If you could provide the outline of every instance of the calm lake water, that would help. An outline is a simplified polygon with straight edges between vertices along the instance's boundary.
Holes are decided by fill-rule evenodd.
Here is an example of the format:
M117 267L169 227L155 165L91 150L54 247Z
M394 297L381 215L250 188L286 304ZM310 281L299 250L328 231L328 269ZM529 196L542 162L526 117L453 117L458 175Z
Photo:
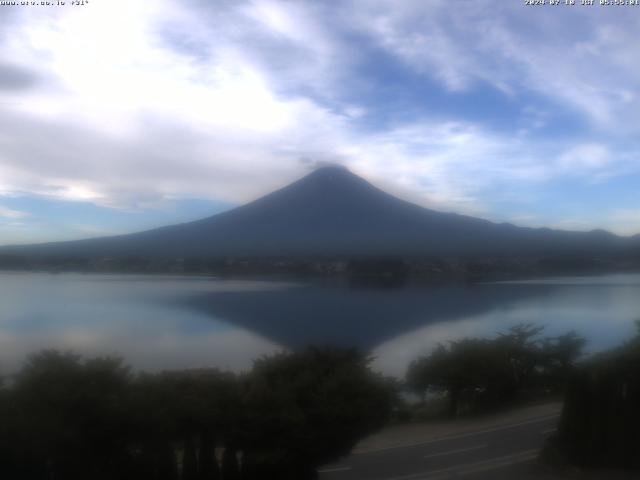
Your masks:
M428 351L438 343L466 336L491 336L517 323L528 322L545 325L549 334L558 334L573 328L588 339L588 350L592 352L615 346L631 336L635 330L634 321L640 317L640 274L548 279L466 286L454 285L435 287L408 285L397 288L354 287L346 283L229 280L203 277L77 274L0 273L0 372L7 373L19 368L26 355L44 348L70 349L88 355L116 354L135 367L148 370L211 366L237 371L249 368L253 359L272 352L314 344L357 346L375 354L374 368L387 374L402 376L410 360Z

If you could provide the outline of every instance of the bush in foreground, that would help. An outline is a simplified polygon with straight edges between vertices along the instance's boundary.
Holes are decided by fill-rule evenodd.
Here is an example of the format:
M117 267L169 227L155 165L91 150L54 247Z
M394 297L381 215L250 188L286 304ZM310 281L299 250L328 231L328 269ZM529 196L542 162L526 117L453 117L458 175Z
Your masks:
M382 426L392 407L393 395L386 382L369 369L369 359L356 351L335 349L310 349L303 352L266 357L256 361L252 371L241 376L209 369L134 375L120 359L102 358L86 360L73 354L47 351L31 356L10 384L0 388L0 461L4 478L27 480L77 480L90 478L96 480L156 480L313 479L318 465L347 454L358 439Z
M566 393L564 406L557 434L545 448L544 457L550 461L587 467L640 469L640 322L639 334L625 345L606 353L597 356L581 367L571 376Z
M491 409L511 403L523 396L545 395L562 392L568 375L581 355L585 340L574 332L555 337L542 337L543 328L523 323L492 339L466 338L444 345L440 345L429 355L421 357L410 364L406 375L408 387L414 392L424 397L426 393L436 393L447 396L449 402L448 413L451 418L464 413L472 413Z

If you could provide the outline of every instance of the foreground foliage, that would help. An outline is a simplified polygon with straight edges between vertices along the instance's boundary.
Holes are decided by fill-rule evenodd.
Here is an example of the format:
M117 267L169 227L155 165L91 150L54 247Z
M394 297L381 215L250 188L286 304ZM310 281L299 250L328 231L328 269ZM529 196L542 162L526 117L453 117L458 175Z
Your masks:
M557 434L549 443L545 449L545 457L558 463L592 467L627 468L640 470L640 322L638 322L638 335L621 347L595 357L585 364L572 375L566 394L564 407Z
M543 327L521 324L492 339L474 338L465 338L446 345L440 345L431 353L412 362L407 372L407 384L410 389L423 396L430 394L446 395L449 401L448 414L452 417L466 413L473 413L502 406L523 397L527 398L562 392L567 378L582 352L585 340L572 331L558 337L542 337Z
M257 479L300 480L316 478L316 466L347 454L358 439L381 427L390 413L394 396L387 383L369 369L369 359L356 351L333 349L310 349L303 352L265 357L256 362L252 371L241 376L210 369L135 375L120 359L104 358L85 360L73 354L47 351L31 356L12 382L0 386L0 461L4 478L26 480L45 479L144 480Z

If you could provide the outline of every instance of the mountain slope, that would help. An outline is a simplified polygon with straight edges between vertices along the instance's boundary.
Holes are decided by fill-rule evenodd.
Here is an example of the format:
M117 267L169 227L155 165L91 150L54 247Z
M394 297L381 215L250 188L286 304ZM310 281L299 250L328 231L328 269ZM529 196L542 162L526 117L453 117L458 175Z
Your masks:
M609 254L628 245L632 241L603 231L575 232L522 228L507 224L497 224L477 218L425 209L387 194L342 167L324 167L285 187L248 204L224 213L193 222L165 227L129 235L77 241L4 248L0 251L38 255L68 255L92 257L146 256L150 257L303 256L381 255L490 255Z

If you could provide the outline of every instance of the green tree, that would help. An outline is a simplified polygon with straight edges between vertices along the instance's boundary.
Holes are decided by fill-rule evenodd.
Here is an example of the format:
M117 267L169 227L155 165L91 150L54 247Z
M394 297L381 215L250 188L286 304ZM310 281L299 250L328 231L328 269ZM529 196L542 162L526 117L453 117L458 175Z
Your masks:
M566 389L562 414L559 424L558 433L548 444L545 449L545 456L585 467L626 468L640 471L640 381L640 327L639 334L628 341L622 346L597 355L584 362L572 371Z
M407 384L414 392L421 393L430 390L447 392L449 400L448 416L453 417L466 410L474 410L482 397L500 400L512 391L516 378L512 370L512 366L504 349L499 348L494 342L482 339L463 339L451 343L447 346L440 345L429 355L418 359L410 364L407 374Z
M351 350L329 349L312 349L303 352L276 355L257 360L252 372L241 377L211 369L204 369L132 375L121 360L112 358L83 359L71 353L44 351L30 357L9 387L0 387L0 458L3 473L22 480L53 478L72 480L90 478L98 480L168 480L256 478L281 480L315 478L317 466L348 453L359 438L382 426L391 409L394 396L385 379L371 372L368 357ZM218 466L215 457L215 446L225 448L222 465ZM176 462L179 453L182 460L181 476Z
M541 347L541 360L544 383L549 390L560 391L564 389L566 381L582 356L586 340L578 335L574 330L567 333L556 337L545 338Z
M118 358L100 358L84 362L77 355L52 351L44 351L28 358L26 364L16 376L13 391L16 404L17 421L24 436L19 443L24 446L23 455L31 459L29 463L42 466L50 477L71 479L92 477L96 479L111 478L115 471L127 471L129 467L129 456L125 446L128 430L124 417L129 371Z
M560 389L574 364L581 355L585 340L573 332L556 337L542 338L543 327L526 324L519 324L491 339L467 338L441 345L428 355L418 358L410 364L406 374L407 386L413 391L423 396L429 391L445 392L449 399L449 416L455 416L463 412L495 407L515 400L524 392L532 393L539 390Z
M247 413L244 439L247 461L256 471L263 467L262 476L275 469L279 479L295 478L301 480L315 478L317 466L337 459L349 453L359 439L381 427L390 414L394 396L383 378L371 372L369 365L371 359L354 350L312 348L307 350L290 354L279 354L256 361L253 370L246 383L245 404Z

